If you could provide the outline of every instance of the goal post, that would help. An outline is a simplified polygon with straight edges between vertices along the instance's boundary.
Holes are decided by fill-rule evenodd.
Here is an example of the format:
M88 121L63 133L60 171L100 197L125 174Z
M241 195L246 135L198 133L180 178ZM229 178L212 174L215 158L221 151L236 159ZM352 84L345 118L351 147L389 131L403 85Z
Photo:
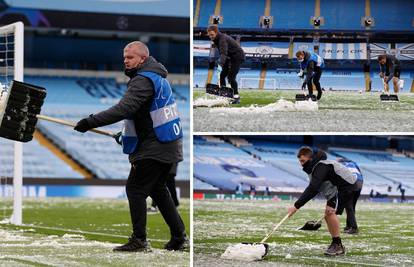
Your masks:
M259 85L262 80L263 83L263 88L261 89L278 89L277 80L274 78L261 78L245 77L241 77L240 79L240 83L239 88L242 89L259 89Z
M0 27L0 69L1 83L5 85L6 91L10 86L12 81L14 80L23 82L24 60L24 25L21 21ZM21 142L14 141L13 166L13 209L10 221L13 224L18 225L22 225L22 195L23 173L23 146Z

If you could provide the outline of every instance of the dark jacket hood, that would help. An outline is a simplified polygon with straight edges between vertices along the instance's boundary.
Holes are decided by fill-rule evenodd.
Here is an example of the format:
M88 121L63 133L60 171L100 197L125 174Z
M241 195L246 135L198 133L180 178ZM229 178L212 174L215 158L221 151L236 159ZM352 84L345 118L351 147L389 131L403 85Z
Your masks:
M322 160L326 160L327 159L327 155L324 151L320 150L319 150L313 155L312 159L306 162L303 167L303 172L304 170L307 174L311 174L315 165L320 161Z
M138 72L146 71L149 72L154 72L160 75L164 78L166 78L168 74L168 72L166 68L160 63L155 60L152 56L149 56L144 62L138 69Z

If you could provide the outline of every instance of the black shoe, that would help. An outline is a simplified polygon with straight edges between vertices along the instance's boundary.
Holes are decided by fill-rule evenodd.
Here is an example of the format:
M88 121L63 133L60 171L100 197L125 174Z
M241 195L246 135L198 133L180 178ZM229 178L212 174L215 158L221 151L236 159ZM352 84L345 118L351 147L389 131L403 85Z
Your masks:
M184 250L188 248L188 240L186 236L185 235L181 237L172 237L169 242L165 244L164 248L168 250L180 250L180 251Z
M358 228L353 228L351 227L346 230L344 232L348 234L358 234L359 232Z
M318 91L317 96L317 100L320 100L322 95L322 91Z
M324 255L329 256L334 256L341 255L345 254L345 247L341 244L331 243L331 244L328 248L324 253Z
M344 232L348 231L351 227L347 226L346 227L345 226L343 230Z
M130 237L127 243L123 245L115 247L113 250L114 251L129 252L136 252L147 251L149 250L149 246L147 241L145 240L139 239L132 236L133 237Z
M231 99L231 104L240 104L240 96L237 94L236 93L233 97L232 101Z

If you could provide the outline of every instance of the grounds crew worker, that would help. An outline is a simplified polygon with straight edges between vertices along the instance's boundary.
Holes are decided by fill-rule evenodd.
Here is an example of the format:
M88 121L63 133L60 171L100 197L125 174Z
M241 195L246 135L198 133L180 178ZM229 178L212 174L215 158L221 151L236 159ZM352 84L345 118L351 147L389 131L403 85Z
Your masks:
M296 55L297 59L300 64L300 71L299 75L302 79L305 75L306 70L306 76L305 80L302 85L303 91L307 85L308 91L308 97L314 100L313 89L312 83L316 86L317 93L316 100L320 100L322 95L322 91L320 83L320 79L322 74L322 70L324 67L324 61L322 57L313 52L303 51L297 51Z
M328 200L325 212L325 219L332 238L331 244L325 252L324 254L330 256L345 254L345 248L342 244L340 236L340 223L337 214L342 214L344 209L347 205L352 205L352 192L356 179L349 169L336 161L327 160L318 153L314 154L313 150L309 147L303 147L299 149L297 156L301 165L306 173L311 176L310 182L308 186L293 206L288 209L289 216L291 216L299 209L319 193L324 182L329 181L335 186L337 187L338 193L336 198L336 196Z
M245 59L245 55L243 50L239 44L231 37L223 33L219 32L217 25L212 25L208 27L207 32L210 39L211 39L218 49L220 54L219 64L222 68L220 75L220 86L225 88L226 84L226 76L234 92L234 103L239 103L240 99L236 77L240 69L241 65Z
M378 56L378 60L380 68L380 77L384 79L384 83L386 84L386 90L388 93L389 89L388 84L391 79L393 82L394 92L397 93L399 92L399 83L401 71L401 66L400 62L394 55L384 54L385 55L380 55Z
M166 179L173 164L183 160L182 145L182 134L175 102L172 96L171 87L166 79L167 71L164 66L150 56L147 46L141 42L135 41L128 44L124 49L124 57L125 73L130 79L127 85L127 90L119 103L106 110L90 116L79 121L74 129L80 132L85 132L93 128L108 125L125 120L122 142L124 153L129 154L129 160L131 164L131 170L127 181L126 188L133 228L133 232L127 243L114 249L114 251L146 251L149 247L146 230L146 200L148 196L155 200L164 219L170 228L171 238L164 248L168 250L183 250L188 244L185 232L185 227L168 190L166 186ZM171 116L159 116L167 113Z

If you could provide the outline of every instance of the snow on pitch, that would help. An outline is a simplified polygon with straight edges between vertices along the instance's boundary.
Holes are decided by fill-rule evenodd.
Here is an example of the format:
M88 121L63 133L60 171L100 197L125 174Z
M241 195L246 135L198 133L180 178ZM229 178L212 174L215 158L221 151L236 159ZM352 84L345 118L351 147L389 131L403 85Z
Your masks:
M221 256L221 258L226 259L244 261L257 261L262 259L266 253L266 249L264 245L262 244L246 244L240 243L233 245L229 246Z
M318 103L310 100L308 101L298 101L294 103L286 100L282 98L277 101L277 102L273 103L263 106L252 105L249 107L243 107L237 108L225 107L215 108L210 110L210 113L233 113L242 114L246 113L251 114L258 113L262 114L267 113L271 113L279 111L318 111Z

